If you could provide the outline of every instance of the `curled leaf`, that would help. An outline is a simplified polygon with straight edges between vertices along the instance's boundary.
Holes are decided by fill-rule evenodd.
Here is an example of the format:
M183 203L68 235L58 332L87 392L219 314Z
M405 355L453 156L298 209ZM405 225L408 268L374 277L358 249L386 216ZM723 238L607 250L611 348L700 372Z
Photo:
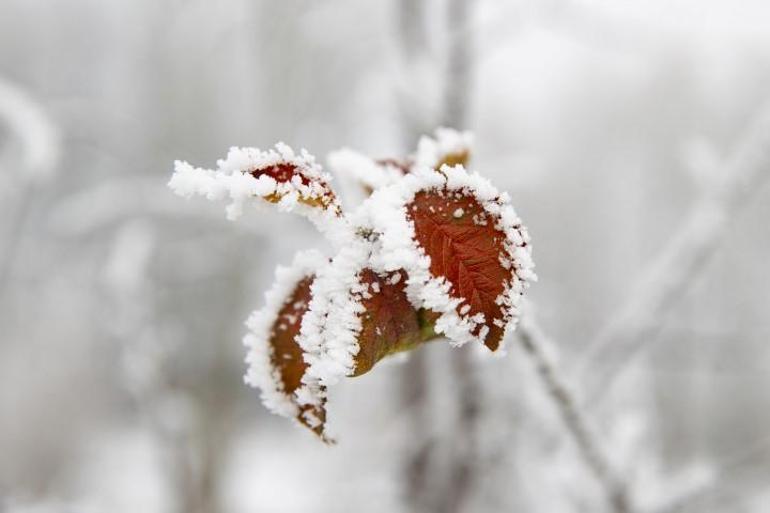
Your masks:
M356 178L371 194L355 212L342 215L339 203L329 184L330 179L304 150L299 156L284 144L266 152L248 148L233 148L216 170L198 169L179 161L169 185L180 196L203 195L210 199L232 199L227 216L237 218L245 201L252 198L309 216L335 244L337 252L331 260L314 251L299 253L290 267L278 267L275 285L266 293L266 304L246 321L251 332L243 339L248 348L246 382L260 389L262 400L275 413L294 419L325 440L327 388L342 379L367 373L382 359L444 335L454 346L474 341L484 344L495 352L517 323L522 293L535 278L529 235L511 206L508 195L499 193L488 181L462 167L470 155L470 134L439 128L434 137L422 137L416 153L405 160L374 160L346 149L330 157L330 164L339 172Z
M211 200L231 199L231 203L227 208L228 219L236 219L241 215L245 201L258 197L268 203L277 204L281 210L294 211L307 216L318 224L322 224L330 219L341 215L340 203L330 185L331 176L323 172L312 155L303 150L297 155L288 145L278 143L273 150L264 151L254 148L231 148L226 158L218 161L216 170L195 168L186 162L176 160L174 173L168 184L171 189L180 196L202 195Z
M370 269L366 269L360 273L359 278L362 288L358 296L364 311L359 315L361 319L361 328L358 339L359 350L355 358L354 376L362 375L372 369L375 363L392 354L413 349L421 343L436 337L433 327L435 316L421 309L415 309L406 296L405 287L407 276L404 270L379 275Z
M245 379L247 383L260 389L263 402L268 409L280 415L295 419L321 436L325 419L325 401L308 404L300 402L296 395L307 369L303 351L297 342L302 320L309 307L311 294L311 287L317 267L324 263L324 258L315 251L298 254L290 268L278 268L276 283L266 295L266 305L260 310L254 312L247 322L250 332L243 340L249 348L247 362L249 366Z
M302 423L311 428L318 434L324 436L326 387L346 376L359 376L370 371L377 362L393 354L413 349L421 343L438 338L433 328L438 315L422 309L415 309L405 294L406 273L402 271L379 274L367 267L351 274L351 281L342 289L332 290L325 287L344 265L359 263L355 258L343 259L338 255L335 262L325 268L317 282L311 288L313 299L310 304L310 313L303 320L303 332L312 331L316 338L299 337L305 359L309 364L295 393L301 406L309 409L302 414L311 421ZM324 322L320 327L316 322Z

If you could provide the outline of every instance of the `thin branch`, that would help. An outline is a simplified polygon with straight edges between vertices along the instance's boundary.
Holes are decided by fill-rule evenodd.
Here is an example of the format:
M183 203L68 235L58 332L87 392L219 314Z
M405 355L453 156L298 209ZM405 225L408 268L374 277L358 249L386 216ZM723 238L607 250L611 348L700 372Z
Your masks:
M404 410L409 433L421 433L429 421L428 412L430 397L428 368L424 349L414 352L403 367L403 377L400 381L400 411ZM399 47L403 69L407 71L406 76L411 77L410 70L427 50L428 36L426 30L426 0L399 0L397 10L397 23ZM432 454L435 442L429 434L419 439L409 441L412 446L407 448L405 462L405 501L409 511L419 511L428 509L429 499L426 495L426 490L432 489L429 483L431 476ZM423 130L423 122L415 118L407 97L402 93L399 99L404 144L406 148L410 148Z
M575 395L567 385L555 363L550 360L545 351L551 344L546 335L531 316L524 316L518 329L519 339L521 346L534 365L543 387L559 413L567 432L575 444L582 459L602 486L611 509L616 513L628 513L632 510L626 485L613 468L597 437L590 427L578 404Z
M456 350L450 354L452 379L458 385L459 407L457 424L447 440L436 440L428 437L413 450L407 466L407 500L410 508L446 512L461 511L475 486L475 467L473 458L476 451L478 423L481 412L479 384L475 375L468 350ZM439 122L455 128L463 128L467 118L469 89L472 70L472 35L467 26L474 3L467 0L446 0L446 23L448 38L445 74L442 80L444 93ZM425 33L426 19L426 5L424 1L401 0L399 13L401 45L405 67L418 62L419 54L426 51L429 36ZM414 406L412 420L416 429L410 432L421 432L426 421L425 417L429 394L424 352L419 351L407 363L403 394L406 403ZM415 121L405 112L405 132L411 144L421 130ZM428 487L427 482L431 476L439 481ZM448 461L443 458L437 451L448 452ZM444 467L440 473L436 466Z
M578 371L589 385L587 399L591 403L598 402L611 387L614 381L638 352L653 341L663 328L674 306L683 298L690 286L704 269L722 243L730 224L750 202L770 177L770 104L767 104L726 160L721 180L706 189L676 233L644 274L627 301L617 311L589 348Z
M427 27L427 0L398 0L396 12L397 22L397 35L400 65L406 82L399 88L397 96L399 112L401 119L401 130L405 148L411 149L416 139L428 129L432 129L436 119L424 119L424 113L418 104L418 98L414 96L414 92L420 89L416 71L424 65L427 58L429 38Z
M436 511L446 512L458 512L463 510L473 491L478 479L478 467L476 460L479 444L479 423L483 414L481 400L483 395L482 384L476 375L470 347L454 349L450 354L452 378L457 385L458 409L456 425L452 431L446 449L451 451L446 487L441 493L442 498Z
M131 177L109 178L97 184L63 197L54 204L47 218L50 228L57 234L71 237L84 235L136 217L149 216L162 219L196 219L202 222L213 222L221 225L222 214L220 208L209 203L195 204L184 202L180 206L168 201L168 190L155 178ZM229 223L228 229L259 237L271 234L269 223Z
M738 474L742 471L749 469L755 471L759 468L763 467L770 452L770 436L759 439L747 447L722 461L720 466L709 479L704 480L697 486L692 487L684 493L672 498L664 504L654 509L652 513L680 513L696 505L718 496L723 493L731 475Z
M466 348L451 353L453 383L457 383L459 406L457 425L451 434L450 447L453 451L449 466L447 489L443 491L440 511L449 513L462 511L470 498L478 478L477 466L474 458L478 448L479 422L483 415L481 402L482 384L476 375L470 351ZM448 41L446 72L444 79L443 122L448 126L459 129L465 128L469 109L468 105L473 68L472 55L473 35L467 28L475 2L468 0L447 0L446 21Z
M399 0L399 6L397 10L398 18L399 37L398 41L401 46L401 51L404 56L408 58L417 49L425 48L427 45L427 35L425 30L426 16L426 4L424 0Z
M59 157L60 147L58 130L41 105L22 89L15 85L0 79L0 123L7 126L9 130L21 143L22 151L20 162L9 164L17 174L20 190L16 195L16 200L11 212L4 217L10 222L10 232L0 253L0 295L4 292L10 279L17 252L22 243L28 215L31 211L31 205L35 185L50 178L54 171ZM5 159L0 159L0 172L4 171L2 167Z
M448 42L446 75L444 80L443 123L450 127L458 129L464 129L468 117L470 92L473 74L473 37L469 25L474 2L470 0L448 0L447 11Z
M17 170L22 181L39 182L51 177L58 161L60 152L60 141L59 130L47 113L44 107L23 89L0 78L0 120L20 142L22 147L22 162Z

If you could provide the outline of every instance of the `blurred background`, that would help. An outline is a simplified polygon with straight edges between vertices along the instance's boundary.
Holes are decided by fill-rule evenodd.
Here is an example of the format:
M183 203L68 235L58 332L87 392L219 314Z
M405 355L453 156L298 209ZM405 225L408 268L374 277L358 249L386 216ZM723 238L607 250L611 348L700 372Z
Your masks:
M621 0L404 0L378 1L2 0L0 4L0 511L13 513L416 512L770 512L770 272L770 116L770 5L763 0ZM471 365L453 366L450 346L441 342L333 388L329 413L340 443L330 448L261 407L257 392L242 384L244 319L262 303L276 264L289 262L295 250L325 243L303 219L254 212L235 223L224 220L223 205L177 198L166 187L174 158L209 167L233 145L267 147L280 140L307 149L323 162L327 152L345 145L378 157L401 156L416 148L417 137L443 124L472 130L477 137L472 166L509 193L532 235L540 281L531 290L529 311L550 338L548 349L628 494L625 504L608 504L527 357L514 342L504 359L465 347ZM475 388L472 423L457 400L470 378Z

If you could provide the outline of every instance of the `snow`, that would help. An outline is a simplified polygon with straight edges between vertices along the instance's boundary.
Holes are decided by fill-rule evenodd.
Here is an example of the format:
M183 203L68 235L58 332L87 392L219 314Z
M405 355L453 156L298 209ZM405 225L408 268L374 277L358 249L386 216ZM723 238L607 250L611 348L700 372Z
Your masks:
M363 312L362 295L369 288L360 282L359 274L368 264L372 251L372 245L367 239L357 238L342 248L329 264L321 269L311 288L312 296L308 312L304 316L298 341L305 354L305 359L309 366L302 380L304 385L296 392L299 403L318 405L323 396L322 387L333 385L342 378L353 373L355 366L354 359L359 350L358 337L362 326L359 314Z
M404 173L396 167L391 165L378 163L373 159L363 154L347 148L344 148L339 150L331 152L327 158L327 162L331 171L337 174L346 176L352 178L359 183L374 190L384 187L396 182Z
M338 175L350 178L374 191L397 183L404 176L404 170L387 161L378 161L368 156L348 148L343 148L329 154L327 161L330 169ZM410 171L420 167L436 168L449 157L467 155L472 151L473 137L469 131L461 132L453 129L441 127L434 132L433 136L422 136L418 143L417 151L404 161Z
M472 341L483 342L489 330L477 329L485 320L482 314L468 316L469 310L463 309L458 314L458 308L465 298L452 297L450 293L451 284L443 277L433 276L430 271L430 258L415 240L414 226L407 216L406 208L411 202L417 192L425 190L441 190L458 191L473 195L480 203L490 219L494 219L496 228L505 234L506 264L514 268L514 275L497 301L505 310L506 337L515 327L519 316L521 296L530 282L536 280L528 234L512 207L508 195L499 193L490 182L476 173L468 173L463 166L444 166L438 172L425 166L414 170L397 183L375 192L354 215L351 221L354 226L364 226L378 234L379 250L371 257L372 268L379 272L389 272L404 268L408 274L406 293L415 308L425 308L441 313L434 329L443 334L456 346Z
M278 142L273 149L262 151L257 148L247 148L231 147L225 159L218 160L216 169L197 168L184 161L175 161L173 174L168 185L177 195L188 198L195 195L202 196L212 201L229 199L230 203L226 209L227 219L236 220L242 215L245 202L253 198L273 199L278 198L277 207L285 212L296 212L309 218L321 231L333 231L341 214L340 205L329 184L333 178L327 173L323 172L313 156L303 149L298 155L287 145ZM281 183L265 173L256 178L249 173L283 164L292 166L296 172L290 180ZM314 202L319 204L315 206L307 205Z
M246 382L260 389L262 400L269 410L292 419L301 413L310 427L322 424L315 411L324 405L328 388L355 372L365 300L381 292L379 284L362 283L361 274L366 268L386 277L391 286L402 280L401 270L406 271L405 292L414 308L424 308L440 313L435 325L436 332L445 335L454 346L473 341L483 343L490 330L482 313L471 314L467 298L451 296L451 284L443 277L430 274L430 258L416 240L414 226L406 210L418 192L429 190L454 192L475 197L485 212L473 218L477 224L494 223L494 227L505 235L504 251L500 256L502 266L513 271L497 301L505 317L491 321L505 326L506 336L516 325L523 291L535 277L528 234L511 206L509 196L496 190L489 181L459 165L434 167L443 161L468 153L472 138L468 133L439 128L434 138L422 137L408 174L347 149L333 153L328 160L336 172L352 174L375 191L354 212L343 214L328 184L331 179L305 150L298 155L281 143L267 153L254 148L232 148L225 159L218 161L216 170L196 168L185 162L177 162L169 186L180 196L200 195L212 200L229 198L228 217L239 217L245 201L253 197L280 198L277 208L307 214L333 243L338 253L330 260L315 251L300 252L289 267L278 267L275 285L266 293L265 306L250 316L244 343L248 348ZM314 275L308 309L303 316L297 340L307 365L300 387L291 395L283 387L279 369L272 365L269 339L277 315L300 281ZM283 184L264 174L255 179L251 171L288 162L299 172ZM333 200L316 208L302 202L308 199L324 200L330 196ZM461 207L453 211L454 218L461 218L466 212Z
M319 269L328 261L319 251L309 250L298 253L289 267L278 266L274 285L265 293L265 305L260 309L252 313L246 322L249 332L243 339L243 343L248 349L246 360L248 367L244 378L246 383L253 387L260 389L262 402L271 411L279 415L295 419L299 411L293 397L284 391L279 369L274 367L271 360L273 350L269 343L273 324L277 318L280 311L294 291L298 283L310 276L317 274Z
M414 159L414 167L419 168L423 167L436 168L449 156L457 156L470 153L473 145L473 136L471 132L465 131L458 131L450 128L440 127L434 131L434 137L422 136L419 141L417 150Z

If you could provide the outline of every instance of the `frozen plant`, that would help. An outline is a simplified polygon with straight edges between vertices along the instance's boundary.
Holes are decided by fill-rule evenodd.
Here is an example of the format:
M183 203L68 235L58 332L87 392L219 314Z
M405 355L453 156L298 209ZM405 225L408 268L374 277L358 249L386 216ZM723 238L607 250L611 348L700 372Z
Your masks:
M185 162L177 162L169 186L180 196L202 195L212 200L229 198L228 219L238 218L247 200L307 216L330 241L336 253L328 256L314 250L299 252L290 266L277 268L275 285L267 292L265 306L249 316L244 344L248 347L246 382L260 389L262 400L272 412L294 419L328 441L325 429L327 389L342 378L363 375L383 358L444 336L455 347L469 342L480 343L492 351L500 351L507 334L516 327L523 292L535 278L529 235L510 204L510 198L478 174L464 169L470 153L471 134L438 128L434 137L422 137L415 154L405 159L374 160L350 150L337 151L328 158L334 171L357 180L370 196L352 212L345 212L330 184L332 179L304 149L298 154L281 142L268 152L252 148L233 148L214 170L195 168Z

